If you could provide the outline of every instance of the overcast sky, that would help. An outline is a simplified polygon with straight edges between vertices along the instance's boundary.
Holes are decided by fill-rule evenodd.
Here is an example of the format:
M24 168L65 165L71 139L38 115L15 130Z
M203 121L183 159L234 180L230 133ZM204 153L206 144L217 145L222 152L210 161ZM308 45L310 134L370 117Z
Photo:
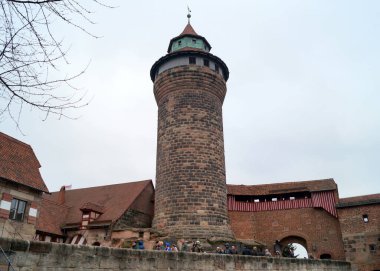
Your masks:
M32 146L42 166L41 173L50 191L56 191L63 185L72 184L73 188L87 187L155 178L157 107L153 94L153 85L149 76L150 68L156 60L165 54L171 38L181 33L187 22L187 4L192 10L192 25L197 33L207 38L212 47L211 52L225 61L230 71L227 95L223 107L227 184L257 184L332 178L337 182L341 197L380 193L380 1L347 1L314 0L286 1L282 0L238 1L113 1L115 9L94 7L96 24L88 29L103 38L94 39L74 29L59 25L55 26L70 48L68 71L80 71L90 62L87 72L74 83L92 100L89 106L70 114L81 117L76 120L50 118L45 122L42 115L34 110L25 110L21 120L23 136L9 119L0 121L0 130Z

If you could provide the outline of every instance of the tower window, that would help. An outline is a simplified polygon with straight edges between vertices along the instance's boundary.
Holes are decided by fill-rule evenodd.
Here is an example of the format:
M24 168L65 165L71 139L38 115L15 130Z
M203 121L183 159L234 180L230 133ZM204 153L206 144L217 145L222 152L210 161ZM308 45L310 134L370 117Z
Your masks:
M369 244L369 250L371 253L375 253L376 251L376 245L374 244Z
M196 39L192 39L192 41L195 45L196 42Z
M24 217L26 206L26 201L24 201L16 199L12 199L10 212L9 217L9 218L13 220L22 221Z
M369 221L368 215L366 214L365 214L362 216L364 223L368 223Z
M215 65L215 70L218 74L219 72L219 67L216 63Z
M178 41L178 45L181 45L181 41L182 40Z
M209 60L207 59L203 59L204 66L209 67Z
M189 64L196 64L196 58L194 57L189 57Z

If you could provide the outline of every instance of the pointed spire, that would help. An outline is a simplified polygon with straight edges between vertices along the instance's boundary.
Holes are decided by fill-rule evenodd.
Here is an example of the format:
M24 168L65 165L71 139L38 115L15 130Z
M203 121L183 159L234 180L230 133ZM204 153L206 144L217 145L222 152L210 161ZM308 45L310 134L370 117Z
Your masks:
M193 28L190 23L188 23L180 35L180 36L185 35L194 35L198 36L198 35Z
M187 6L188 12L187 16L188 20L188 24L190 24L191 12L190 8L188 7L190 6Z

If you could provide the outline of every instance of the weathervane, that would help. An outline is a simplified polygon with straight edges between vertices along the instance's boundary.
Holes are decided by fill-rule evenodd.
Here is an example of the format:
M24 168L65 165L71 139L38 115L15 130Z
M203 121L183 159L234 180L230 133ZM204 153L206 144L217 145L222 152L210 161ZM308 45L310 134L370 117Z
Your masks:
M187 16L188 20L189 25L190 24L191 12L190 8L188 7L190 6L187 6L188 12Z

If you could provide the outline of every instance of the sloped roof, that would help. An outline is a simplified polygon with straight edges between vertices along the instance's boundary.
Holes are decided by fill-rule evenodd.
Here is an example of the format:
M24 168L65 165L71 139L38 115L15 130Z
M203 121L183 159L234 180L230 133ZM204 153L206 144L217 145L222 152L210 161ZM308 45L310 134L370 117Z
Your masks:
M7 135L0 132L0 177L44 192L49 192L47 187L41 176L39 169L41 166L31 146Z
M268 195L289 193L300 192L313 192L318 191L337 190L337 185L333 179L323 179L321 180L317 180L294 182L289 182L268 184L256 185L227 185L228 194L235 195L254 195L261 196Z
M65 220L69 210L70 209L66 206L50 200L43 198L40 203L39 211L39 215L37 219L36 228L37 231L41 231L43 232L50 233L58 235L62 235L61 229L61 225L65 225Z
M64 205L69 208L65 219L65 224L77 224L81 222L82 218L82 208L88 205L100 207L103 213L96 220L96 222L107 221L116 221L131 205L138 196L148 185L152 185L152 180L145 180L143 181L117 184L79 189L65 190L65 200ZM52 201L59 202L59 191L51 193L51 195L44 195L44 198Z
M179 36L188 35L198 35L193 28L190 23L188 23L182 32Z
M343 198L339 199L339 204L338 202L337 207L343 208L344 207L348 207L364 205L379 204L380 204L380 193L376 194L374 194L358 196L354 197Z

